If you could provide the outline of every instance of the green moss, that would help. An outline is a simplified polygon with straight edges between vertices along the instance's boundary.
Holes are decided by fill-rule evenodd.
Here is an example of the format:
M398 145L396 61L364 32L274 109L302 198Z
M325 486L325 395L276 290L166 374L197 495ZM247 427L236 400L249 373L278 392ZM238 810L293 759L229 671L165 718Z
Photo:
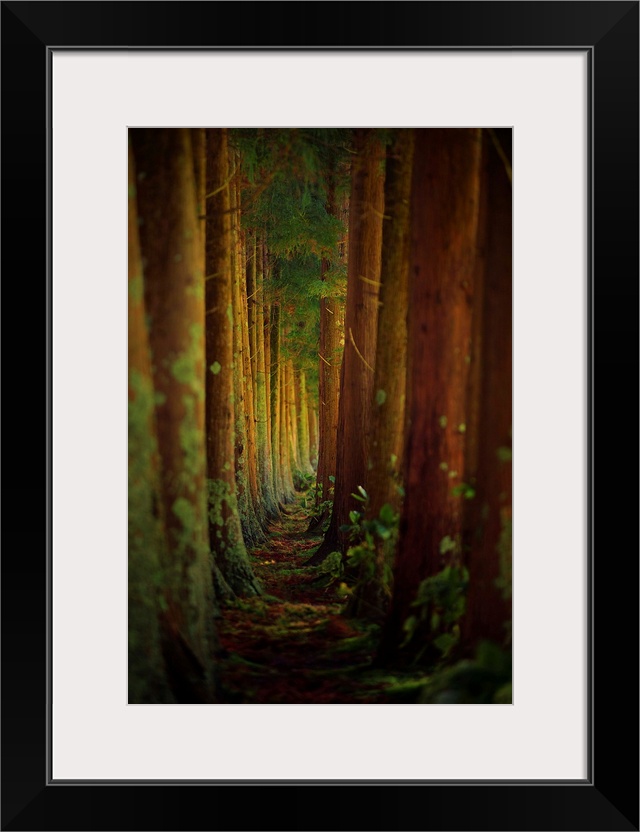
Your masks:
M221 364L217 361L214 361L212 365L210 365L210 371L215 375L219 374L222 368Z
M196 515L194 506L189 500L183 497L179 497L174 502L172 506L172 511L181 522L184 530L188 530L190 532L195 528L196 522Z
M142 273L133 277L128 284L128 291L131 302L137 304L142 302L143 298L143 291L144 287Z
M197 371L202 349L203 326L198 323L192 323L189 328L190 343L185 350L178 355L170 365L170 373L175 380L190 387L193 393L200 399L204 399L204 384Z
M185 293L189 296L194 298L199 301L203 301L205 293L204 281L200 279L195 281L192 285L185 287Z
M160 591L167 578L160 566L165 550L163 527L156 510L159 488L154 463L157 450L155 435L151 429L154 404L154 394L151 380L133 367L129 373L129 385L134 394L128 405L128 441L129 455L128 478L128 560L129 698L130 703L169 702L173 700L165 684L160 651L158 614L161 598Z
M197 423L195 412L195 401L193 396L185 395L182 399L185 410L185 414L179 428L179 437L183 458L182 486L189 492L195 491L195 483L200 479L204 465L204 452L200 434L196 427Z

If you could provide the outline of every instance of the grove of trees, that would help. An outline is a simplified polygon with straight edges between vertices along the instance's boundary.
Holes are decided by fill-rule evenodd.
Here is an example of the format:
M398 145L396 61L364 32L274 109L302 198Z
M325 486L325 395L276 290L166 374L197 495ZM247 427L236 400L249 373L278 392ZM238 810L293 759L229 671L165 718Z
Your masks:
M129 703L215 703L229 701L223 673L230 656L220 639L242 612L276 603L279 590L264 581L275 563L274 540L290 546L304 582L322 576L322 599L339 610L326 633L365 633L370 647L366 665L380 674L419 674L413 702L511 702L512 254L511 130L489 128L305 129L139 128L129 130ZM305 522L287 538L293 516Z

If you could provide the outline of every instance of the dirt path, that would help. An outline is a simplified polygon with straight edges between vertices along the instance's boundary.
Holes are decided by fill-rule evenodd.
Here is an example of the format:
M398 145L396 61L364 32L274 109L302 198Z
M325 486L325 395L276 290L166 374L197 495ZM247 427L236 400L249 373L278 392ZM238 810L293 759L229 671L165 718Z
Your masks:
M219 657L220 677L223 701L230 703L308 703L383 703L406 701L406 681L387 675L371 666L376 635L371 626L341 616L345 602L339 593L340 581L326 571L327 565L312 567L303 565L322 537L304 537L310 514L300 506L293 506L279 524L272 529L267 546L250 554L255 573L266 595L252 599L244 599L225 608L219 626L221 649Z

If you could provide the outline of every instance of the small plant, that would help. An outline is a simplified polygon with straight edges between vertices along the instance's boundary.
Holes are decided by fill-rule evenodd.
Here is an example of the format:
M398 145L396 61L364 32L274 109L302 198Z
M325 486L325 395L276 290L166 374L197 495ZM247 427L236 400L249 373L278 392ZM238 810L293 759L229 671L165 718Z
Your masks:
M451 492L453 496L461 496L465 499L469 500L474 498L476 494L475 488L471 485L463 482L464 483L460 483L453 487Z
M479 644L474 660L464 659L432 675L424 687L418 699L419 703L438 704L512 704L512 657L510 649L505 650L493 642L484 641Z
M407 646L419 632L425 637L425 644L417 656L418 660L431 643L441 652L442 658L446 658L459 640L460 630L457 623L464 613L466 602L466 592L469 581L469 571L463 566L449 565L437 574L420 582L416 598L411 605L417 611L404 622L405 638L401 646Z
M353 497L364 505L362 511L354 510L349 513L350 524L346 524L340 527L340 531L346 534L352 544L348 549L346 555L347 568L357 574L357 583L351 588L354 592L363 584L367 583L376 577L376 564L378 560L378 551L381 546L384 552L381 580L383 587L389 588L392 580L392 571L390 554L394 551L397 539L399 515L390 504L384 504L375 518L366 518L369 497L363 486L358 486L358 493L352 493Z

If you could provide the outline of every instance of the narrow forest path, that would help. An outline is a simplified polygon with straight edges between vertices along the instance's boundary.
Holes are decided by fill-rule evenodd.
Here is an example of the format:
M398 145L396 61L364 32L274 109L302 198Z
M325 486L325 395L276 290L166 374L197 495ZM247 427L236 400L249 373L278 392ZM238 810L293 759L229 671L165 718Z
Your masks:
M340 580L330 570L330 561L315 568L304 563L321 541L321 535L310 537L305 534L311 514L301 497L298 504L287 507L288 513L271 528L267 544L250 554L254 572L264 590L264 596L240 600L224 608L219 625L220 652L218 657L221 700L230 703L279 704L380 703L412 701L411 694L424 679L399 678L372 667L376 633L371 625L344 617L345 598L340 596Z

